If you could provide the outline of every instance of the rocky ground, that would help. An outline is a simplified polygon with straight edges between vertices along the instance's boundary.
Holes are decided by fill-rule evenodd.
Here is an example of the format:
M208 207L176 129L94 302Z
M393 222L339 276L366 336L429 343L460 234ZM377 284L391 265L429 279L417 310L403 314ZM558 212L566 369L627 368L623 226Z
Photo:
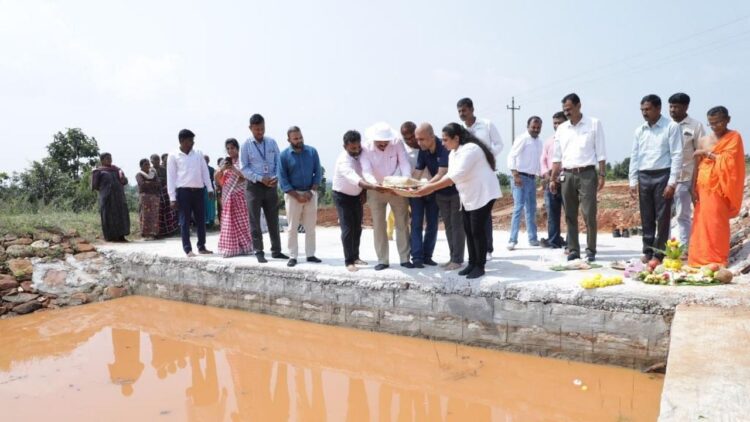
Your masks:
M73 231L69 232L41 230L31 235L22 235L8 234L0 236L0 319L39 311L77 305L123 296L126 292L121 285L112 284L106 262L99 254L94 246Z

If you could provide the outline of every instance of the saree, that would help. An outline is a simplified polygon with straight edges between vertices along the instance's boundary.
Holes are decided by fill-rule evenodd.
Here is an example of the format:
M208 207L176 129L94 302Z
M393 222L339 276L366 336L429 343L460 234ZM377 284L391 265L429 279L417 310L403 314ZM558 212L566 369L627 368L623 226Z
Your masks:
M130 218L123 186L128 181L123 182L120 177L121 170L115 166L108 167L100 167L94 170L92 174L92 189L98 191L99 195L98 202L103 236L106 241L114 241L123 240L126 235L130 234Z
M141 171L136 176L139 193L139 219L142 237L156 237L159 233L159 222L160 202L161 184L156 172L152 169L150 173L146 174Z
M223 176L222 181L222 203L221 228L218 249L222 256L227 257L250 254L253 250L249 223L248 210L245 195L246 180L233 171L226 171Z
M158 236L166 236L176 232L179 227L179 222L176 210L172 209L168 193L167 184L167 172L165 167L159 167L157 170L161 186L159 198L159 223Z

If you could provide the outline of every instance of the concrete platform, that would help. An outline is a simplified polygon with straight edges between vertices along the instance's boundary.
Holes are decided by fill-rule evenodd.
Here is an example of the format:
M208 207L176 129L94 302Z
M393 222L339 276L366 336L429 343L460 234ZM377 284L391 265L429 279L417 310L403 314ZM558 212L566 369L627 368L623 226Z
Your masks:
M750 421L750 354L750 308L725 309L712 307L679 305L673 322L670 352L660 408L659 422L707 420L712 421Z
M709 287L683 287L651 286L629 280L623 285L593 290L580 289L578 282L590 272L617 273L607 267L611 261L639 256L641 237L613 239L610 235L599 235L598 261L604 268L586 271L554 272L547 267L564 259L561 251L524 246L524 241L512 252L505 250L508 233L495 232L495 259L488 264L486 276L478 280L467 280L453 272L442 272L438 268L406 269L399 267L394 241L391 245L391 268L377 272L371 268L376 262L370 229L363 232L361 255L371 266L352 274L344 268L338 228L318 228L318 255L323 264L307 264L301 257L298 267L288 268L285 261L269 259L269 264L258 264L254 257L223 258L216 256L185 258L178 237L161 241L101 245L100 249L128 281L134 293L211 305L241 309L312 321L415 336L429 337L483 346L596 363L609 363L630 367L643 368L666 360L672 319L678 304L696 304L725 307L750 304L750 293L743 279L737 285ZM434 258L438 262L448 261L448 249L441 231ZM218 234L208 237L207 248L216 249ZM282 245L286 246L286 234L282 233ZM268 254L268 238L264 235Z

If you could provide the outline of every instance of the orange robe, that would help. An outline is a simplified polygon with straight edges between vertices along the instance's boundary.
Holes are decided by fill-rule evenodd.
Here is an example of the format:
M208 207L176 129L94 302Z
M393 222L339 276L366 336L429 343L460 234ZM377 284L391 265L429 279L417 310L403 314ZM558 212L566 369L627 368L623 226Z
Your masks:
M729 131L717 141L712 151L716 159L703 158L697 166L696 190L698 198L694 213L693 226L689 244L688 264L692 266L700 266L712 263L727 265L730 245L730 231L729 220L739 214L742 201L745 175L744 148L742 138L737 131Z

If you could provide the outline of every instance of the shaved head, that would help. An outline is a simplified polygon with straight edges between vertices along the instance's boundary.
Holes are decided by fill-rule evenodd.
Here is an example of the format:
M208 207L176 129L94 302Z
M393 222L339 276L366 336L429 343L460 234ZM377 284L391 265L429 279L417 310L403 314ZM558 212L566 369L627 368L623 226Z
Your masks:
M434 137L434 130L430 123L424 122L419 125L416 129L417 134L418 133L423 133L425 136Z
M436 143L433 127L428 123L422 123L415 129L415 137L420 149L427 151L434 151Z

